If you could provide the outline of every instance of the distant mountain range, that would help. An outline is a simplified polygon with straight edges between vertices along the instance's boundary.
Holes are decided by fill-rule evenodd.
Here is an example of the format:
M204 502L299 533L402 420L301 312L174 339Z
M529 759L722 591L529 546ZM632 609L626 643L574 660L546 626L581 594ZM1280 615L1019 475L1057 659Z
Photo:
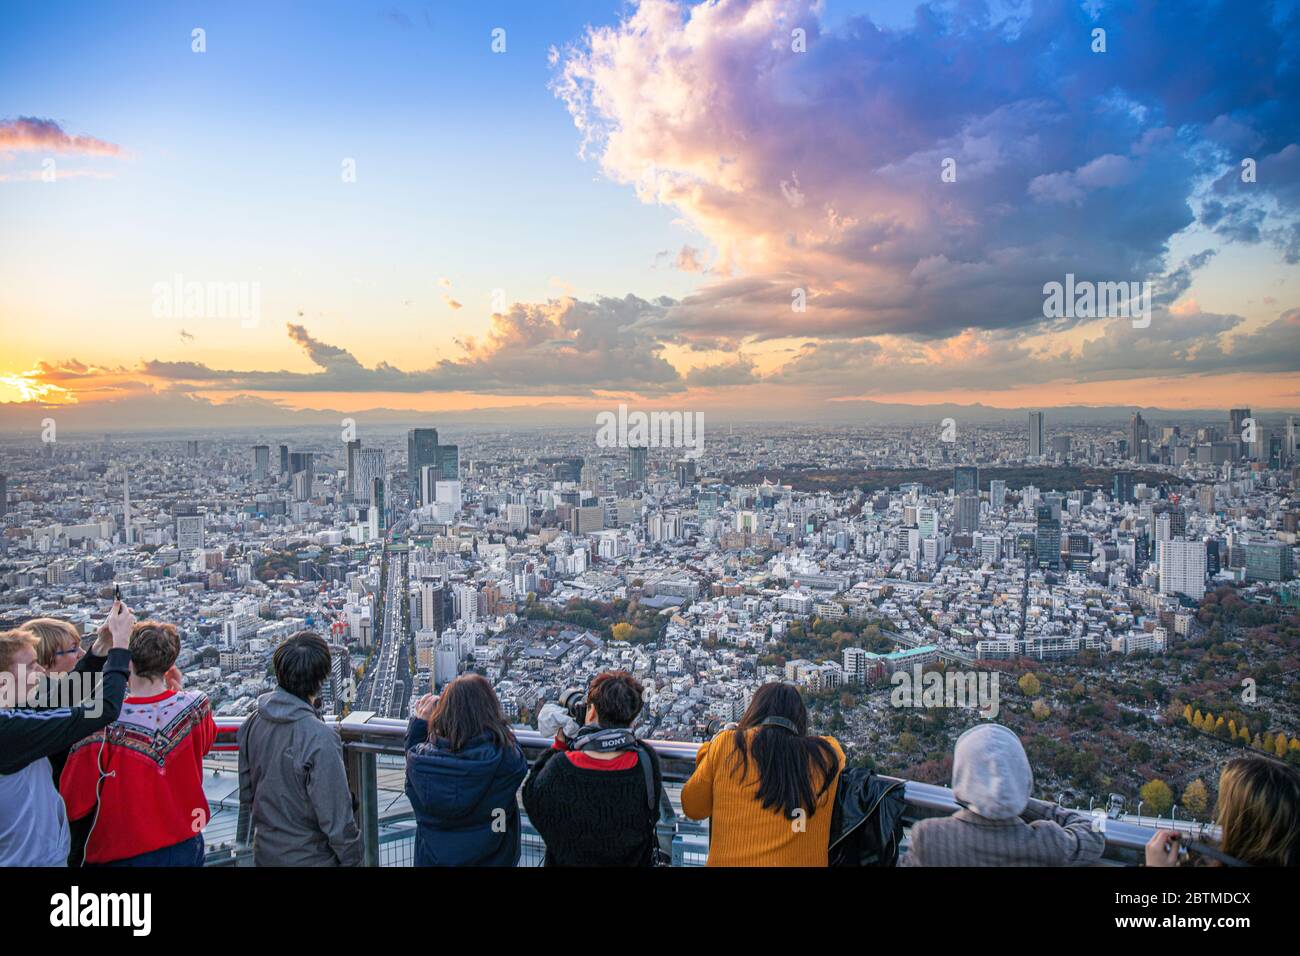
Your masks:
M338 427L344 418L353 418L358 425L405 427L434 424L440 427L593 427L597 411L617 409L618 402L584 407L554 403L537 403L507 407L427 412L382 408L349 411L337 409L294 410L261 398L239 397L219 405L184 393L101 402L48 406L31 403L0 403L0 436L39 435L46 419L52 419L61 435L192 431L308 427ZM1044 411L1049 428L1059 424L1098 425L1126 423L1135 409L1154 424L1227 422L1228 409L1168 409L1119 405L1098 407L1077 405L1052 408L1001 408L980 404L963 405L951 403L928 405L855 401L784 409L781 417L766 416L753 407L704 409L706 426L766 422L800 424L937 424L946 417L966 424L999 424L1023 422L1031 410ZM694 407L661 399L626 403L631 410L696 411ZM1279 421L1296 410L1255 409L1256 416L1267 422Z

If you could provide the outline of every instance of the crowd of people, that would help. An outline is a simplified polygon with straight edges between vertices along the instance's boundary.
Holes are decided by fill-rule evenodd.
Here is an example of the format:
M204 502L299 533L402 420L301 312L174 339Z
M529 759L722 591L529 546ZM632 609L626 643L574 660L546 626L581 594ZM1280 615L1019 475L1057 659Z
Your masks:
M0 677L14 692L0 703L0 866L202 866L205 854L202 832L210 813L203 787L203 764L217 733L206 695L185 690L177 664L181 638L173 624L138 620L117 600L87 650L76 627L45 617L0 634ZM698 748L693 772L681 789L681 813L693 820L710 820L708 866L1079 866L1097 863L1106 847L1104 831L1093 816L1032 798L1032 768L1018 736L1006 726L981 722L956 741L951 779L957 812L916 821L900 857L902 789L846 764L839 742L810 732L807 710L797 687L773 682L758 688L741 720ZM634 732L644 688L631 673L610 670L597 675L576 705L547 704L538 719L555 743L530 765L488 680L468 673L418 701L407 729L405 789L416 821L416 866L516 866L521 856L520 802L544 842L547 866L657 866L670 858L663 837L674 817L658 754ZM237 840L257 866L354 866L362 863L362 845L340 737L321 717L317 704L330 671L330 648L318 634L305 630L284 641L272 655L277 689L262 696L238 733L239 805ZM1250 755L1228 761L1220 779L1217 815L1221 836L1212 848L1174 830L1159 830L1145 849L1149 867L1208 861L1211 865L1294 866L1300 863L1300 773L1277 761ZM70 693L48 692L62 680Z

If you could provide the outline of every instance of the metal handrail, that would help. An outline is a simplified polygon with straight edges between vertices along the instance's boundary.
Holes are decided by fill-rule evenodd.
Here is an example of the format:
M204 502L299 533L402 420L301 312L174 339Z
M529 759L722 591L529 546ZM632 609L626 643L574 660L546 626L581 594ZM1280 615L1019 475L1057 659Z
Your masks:
M328 716L323 719L337 730L344 744L350 785L357 799L367 851L367 865L377 865L378 827L375 782L375 756L379 754L402 755L408 721L378 716L369 712L355 712L343 718ZM1213 829L1186 821L1158 821L1155 827L1131 823L1121 819L1107 818L1103 825L1109 859L1132 863L1138 861L1145 847L1158 828L1179 829L1199 836ZM884 775L883 779L902 782L908 811L904 818L910 822L929 817L946 816L960 809L950 788ZM693 770L699 743L673 740L646 739L642 741L660 756L664 780L675 783L685 782ZM236 735L245 717L217 717L217 736L212 751L233 752L238 750ZM530 728L514 727L514 733L529 762L553 745L553 740Z

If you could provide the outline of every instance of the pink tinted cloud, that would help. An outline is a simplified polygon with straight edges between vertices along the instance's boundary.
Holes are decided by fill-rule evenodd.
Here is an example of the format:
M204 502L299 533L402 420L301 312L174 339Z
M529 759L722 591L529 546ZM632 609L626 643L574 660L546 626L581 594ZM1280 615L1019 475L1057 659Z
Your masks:
M68 135L55 120L21 116L14 120L0 120L0 153L27 151L39 151L69 154L100 156L121 156L124 152L119 145L90 136L80 135Z

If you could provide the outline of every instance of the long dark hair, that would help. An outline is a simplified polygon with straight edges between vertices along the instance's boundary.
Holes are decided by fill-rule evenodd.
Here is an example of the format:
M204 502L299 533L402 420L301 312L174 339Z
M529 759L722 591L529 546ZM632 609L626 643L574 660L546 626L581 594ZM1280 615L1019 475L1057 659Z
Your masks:
M447 740L453 753L463 750L471 740L485 733L490 734L499 748L515 742L514 734L504 716L498 699L490 683L482 676L475 674L464 674L453 680L444 690L431 712L428 723L430 736Z
M806 708L797 689L789 684L773 682L761 686L755 693L747 710L735 731L735 750L732 771L744 780L751 756L757 765L759 780L758 796L764 809L779 808L786 818L793 819L801 809L809 819L814 815L817 803L835 781L838 768L838 757L831 745L822 738L808 735ZM765 723L770 718L790 724Z

